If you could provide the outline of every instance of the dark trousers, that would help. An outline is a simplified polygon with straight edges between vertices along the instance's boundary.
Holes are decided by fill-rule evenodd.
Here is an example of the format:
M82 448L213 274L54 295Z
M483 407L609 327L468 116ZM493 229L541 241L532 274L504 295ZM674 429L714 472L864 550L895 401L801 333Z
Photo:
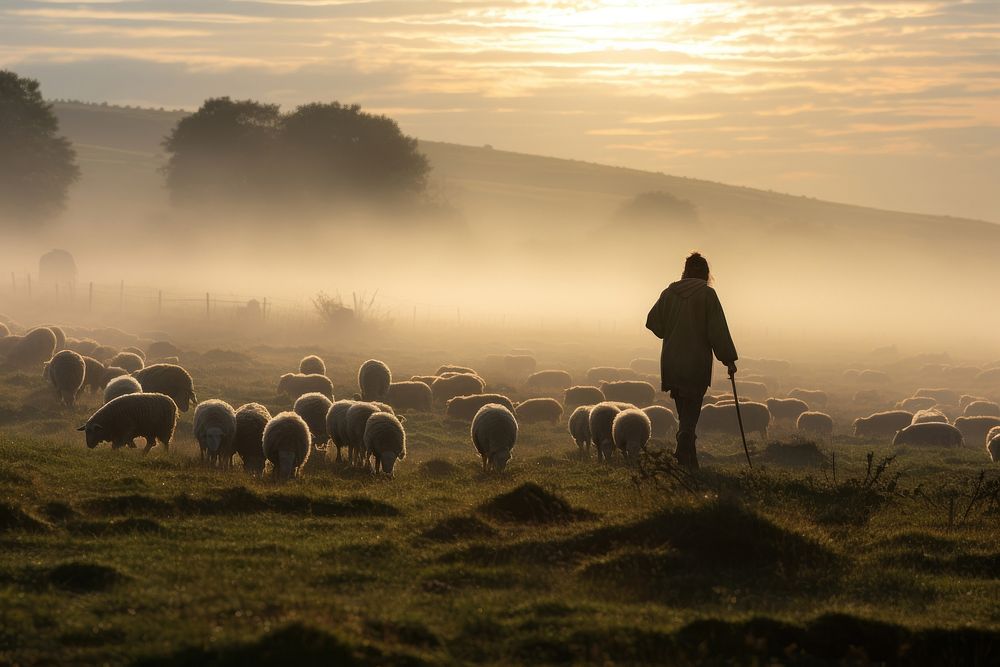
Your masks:
M704 392L687 395L682 395L678 392L674 392L674 399L677 410L677 416L679 424L678 431L678 436L685 435L694 436L704 400Z

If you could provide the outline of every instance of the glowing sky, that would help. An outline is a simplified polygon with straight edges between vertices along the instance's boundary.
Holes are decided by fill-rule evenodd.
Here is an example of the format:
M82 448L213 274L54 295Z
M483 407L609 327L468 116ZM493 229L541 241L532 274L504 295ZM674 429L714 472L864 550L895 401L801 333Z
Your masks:
M83 2L60 0L1 0L0 5L0 65L41 79L47 96L194 109L207 96L254 97L293 106L304 101L337 99L394 115L407 133L421 137L602 162L889 208L1000 219L1000 0L964 1L615 0L609 2L542 0L110 0Z

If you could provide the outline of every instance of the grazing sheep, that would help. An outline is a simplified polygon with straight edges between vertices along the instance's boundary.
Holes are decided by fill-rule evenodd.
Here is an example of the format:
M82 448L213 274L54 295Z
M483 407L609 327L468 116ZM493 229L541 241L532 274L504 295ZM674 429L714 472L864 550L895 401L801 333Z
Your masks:
M929 423L948 423L948 417L939 410L934 408L929 408L915 412L911 424Z
M910 397L899 401L896 405L897 409L913 412L930 409L939 403L936 399L929 397Z
M810 411L800 414L796 422L796 427L798 432L815 436L824 437L832 437L834 428L834 423L832 417L826 413Z
M588 382L594 385L598 385L607 382L613 382L621 380L631 380L637 378L637 373L631 369L623 369L615 367L603 366L589 368L586 373L586 378Z
M104 364L90 356L83 356L85 367L84 385L81 389L85 388L91 392L100 391L104 385L104 377L106 369Z
M146 358L153 360L161 360L170 357L179 357L181 353L180 349L168 341L161 340L150 343L146 350Z
M401 423L395 415L384 412L376 412L369 417L365 426L363 439L365 466L370 468L374 456L374 472L381 471L392 477L396 461L404 459L406 455L406 447L405 432Z
M783 399L775 398L770 398L766 400L766 404L773 418L777 421L781 420L796 421L802 413L809 411L809 407L804 401L794 398Z
M896 432L911 424L913 419L913 413L902 410L895 410L876 413L863 418L856 419L853 423L854 437L889 437L894 436Z
M986 384L994 385L1000 382L1000 367L995 367L984 370L978 374L974 379L976 383L981 385Z
M923 422L910 425L897 432L892 441L893 446L901 446L905 445L939 447L959 447L964 444L963 435L957 428L947 423L935 422Z
M569 373L563 370L542 370L532 374L525 380L525 387L535 389L566 389L572 385L572 378Z
M235 411L232 406L224 401L216 399L208 399L198 404L195 409L193 419L193 432L200 448L201 459L204 463L207 455L208 461L214 464L218 463L225 467L231 466L232 457L235 452L233 445L237 427Z
M568 430L578 447L581 456L585 455L589 457L591 442L591 438L589 421L590 417L590 410L593 406L587 405L577 407L573 412L568 419Z
M514 406L510 399L500 394L472 394L474 395L453 397L446 402L446 409L445 413L448 418L464 421L471 421L483 406L489 404L497 404L502 405L513 412Z
M11 366L18 368L28 368L33 367L37 368L53 357L56 350L57 338L50 328L40 327L29 331L23 336L17 339L8 353L6 361Z
M662 442L667 440L678 428L678 422L675 415L670 409L660 405L654 405L643 408L643 412L649 417L651 424L651 439Z
M805 402L812 408L822 408L826 406L828 402L828 395L825 391L819 390L814 390L799 388L795 388L788 392L789 398L796 398Z
M267 423L262 434L262 450L265 458L272 463L275 477L280 481L286 481L298 474L308 460L311 452L309 428L305 421L294 412L286 411L273 416Z
M986 436L986 449L992 461L996 463L1000 461L1000 426L992 427Z
M123 368L130 373L140 370L144 367L144 361L139 355L129 352L122 352L118 353L108 361L107 365Z
M349 447L349 436L347 426L347 417L350 407L354 405L357 401L349 400L344 399L333 403L328 412L326 418L327 431L333 444L336 448L337 452L336 461L341 461L341 451L343 447Z
M436 375L414 375L416 376L411 376L410 381L423 383L430 387L434 384L432 383L440 377Z
M503 357L503 366L505 373L518 377L529 375L535 371L537 366L537 361L532 356L525 354L508 354Z
M566 389L564 396L564 404L567 409L582 405L593 405L607 400L604 394L597 386L574 386Z
M286 395L293 401L297 399L304 394L314 392L321 393L332 401L334 398L332 382L325 375L313 374L300 374L286 373L280 377L277 387L277 393Z
M103 400L105 404L120 396L136 393L142 393L142 388L139 382L133 377L129 375L123 375L113 379L108 383L103 392Z
M983 442L988 432L993 428L1000 425L1000 417L988 416L967 417L963 416L957 418L954 423L954 426L959 429L962 433L966 442L970 443Z
M745 399L756 402L764 403L770 395L770 391L768 387L762 383L758 382L744 381L737 381L737 392L741 400Z
M659 374L661 371L660 360L653 358L637 358L630 361L629 368L630 368L638 373Z
M865 369L860 372L857 379L862 382L874 384L887 384L890 379L888 374L883 371L869 369Z
M346 429L348 452L348 461L353 465L359 465L362 461L364 449L364 431L368 418L376 412L382 411L379 406L372 402L356 401L349 408L346 415Z
M650 383L644 381L630 380L601 382L599 386L608 401L628 402L640 408L650 406L655 402L656 390Z
M105 345L99 345L91 351L91 356L106 364L113 357L117 354L117 350L115 348Z
M534 423L546 421L553 423L557 423L561 418L563 413L563 407L556 399L550 398L530 398L515 405L515 413L516 417L520 423Z
M708 433L721 434L740 437L739 421L734 403L723 404L704 405L697 427L697 433ZM744 428L747 433L759 433L762 440L766 440L771 420L771 415L766 404L740 400L740 413L742 417Z
M144 392L165 394L173 398L180 412L186 412L190 406L197 403L197 399L190 374L182 367L171 364L160 363L151 365L131 373L141 384Z
M946 388L921 388L914 393L914 397L925 397L935 399L937 402L947 404L958 404L960 400L960 396L958 392L954 390Z
M362 364L358 373L358 382L361 393L362 400L366 401L379 400L383 399L391 383L391 372L387 365L378 360L370 359Z
M308 425L312 438L311 442L314 446L325 445L329 439L326 421L327 414L332 406L332 401L323 394L318 392L311 392L302 395L294 401L293 411L301 417Z
M266 425L271 419L271 414L265 406L257 403L243 404L235 413L236 429L232 445L234 452L240 456L245 470L249 473L259 475L263 473L265 458L263 451L263 435Z
M70 350L62 350L54 355L48 365L47 369L49 379L64 405L68 407L73 407L77 396L83 387L86 374L86 364L82 355Z
M481 407L474 417L471 426L471 438L474 446L481 457L484 471L503 472L512 455L512 450L516 443L518 432L518 424L514 415L507 407L497 404L488 404Z
M93 339L87 338L82 339L68 338L66 344L67 349L71 349L85 356L92 356L95 349L99 348L99 343Z
M64 331L61 327L54 325L44 325L44 327L52 331L56 338L56 344L55 351L57 352L66 349L66 336Z
M105 368L100 381L100 388L103 389L114 379L121 376L128 375L128 372L123 368L110 366Z
M986 401L990 400L982 396L970 395L962 395L958 404L960 409L963 410L971 403L977 401Z
M144 351L137 347L133 346L128 346L121 349L121 352L134 354L137 356L145 363L146 359L146 355Z
M10 353L19 343L24 337L17 335L10 335L5 337L0 337L0 358L6 358Z
M612 427L613 441L615 446L621 453L627 462L635 464L638 460L640 451L645 448L651 434L651 423L649 417L641 410L633 408L621 411L615 417Z
M299 369L299 374L308 375L326 375L326 369L325 362L319 357L315 355L308 355L300 360Z
M622 409L613 402L606 401L592 407L589 414L589 428L592 441L596 449L598 461L609 462L614 449L613 428L614 419Z
M385 402L391 405L397 413L403 410L432 411L433 406L433 396L431 388L423 382L416 381L391 382L384 398Z
M981 416L991 416L1000 417L1000 406L996 402L980 400L970 402L964 409L963 415L968 417Z
M483 393L485 382L479 376L464 374L460 374L447 377L440 377L431 385L435 402L444 403L451 398Z
M85 432L87 448L94 449L100 442L109 441L114 449L127 445L134 447L134 438L141 436L145 438L146 444L143 454L147 454L155 445L158 439L167 450L173 435L177 419L177 406L169 396L157 393L139 393L121 396L110 401L94 412L84 425L76 430Z
M447 373L478 375L476 371L468 367L453 365L441 365L434 374L436 376L441 376Z

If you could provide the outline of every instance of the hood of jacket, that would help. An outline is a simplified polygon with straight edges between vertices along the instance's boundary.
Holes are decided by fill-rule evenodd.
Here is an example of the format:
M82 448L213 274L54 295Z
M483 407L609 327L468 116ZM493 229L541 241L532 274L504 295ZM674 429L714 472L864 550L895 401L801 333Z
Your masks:
M706 280L695 278L682 279L669 285L666 291L668 294L672 294L680 298L686 299L708 288L708 284Z

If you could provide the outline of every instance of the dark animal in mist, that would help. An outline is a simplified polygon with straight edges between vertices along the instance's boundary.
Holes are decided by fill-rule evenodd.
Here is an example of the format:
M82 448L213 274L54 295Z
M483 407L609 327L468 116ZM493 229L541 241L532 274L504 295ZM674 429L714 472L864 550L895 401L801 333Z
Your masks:
M626 402L641 408L655 403L656 389L649 382L634 380L620 380L622 381L601 382L599 387L608 401Z
M423 382L417 381L392 382L384 397L384 401L393 407L396 412L405 410L428 411L433 410L433 394L431 388Z
M329 439L326 421L327 414L332 406L332 401L321 392L309 392L296 399L293 406L293 411L303 418L309 428L313 445L325 445Z
M910 425L913 419L913 413L901 410L875 413L866 417L856 419L853 424L854 437L893 437L896 432Z
M265 461L263 450L263 436L264 430L272 416L266 407L257 403L249 403L241 406L235 412L236 429L232 445L234 452L240 456L245 470L249 473L259 475L263 472Z
M297 475L308 460L311 452L309 428L305 421L294 412L286 411L278 414L268 421L262 436L262 450L265 457L272 464L275 478L281 481L285 481Z
M925 422L912 424L899 431L893 438L892 446L901 446L905 445L914 446L941 447L961 447L964 443L963 435L957 428L947 423L935 422Z
M564 404L567 409L574 408L581 405L593 405L607 400L604 394L597 386L574 386L566 389L564 393Z
M395 463L406 457L406 444L405 431L400 421L395 415L384 412L376 412L369 417L366 423L363 438L365 466L370 467L370 462L374 459L374 472L382 471L389 476L393 475Z
M503 395L491 393L487 394L477 394L453 397L447 401L445 413L448 418L464 421L472 421L480 409L487 404L496 404L501 405L513 412L515 408L510 399Z
M182 367L171 364L160 363L147 366L131 374L141 383L144 392L151 393L161 393L171 397L182 412L186 412L190 406L196 404L197 400L192 379L189 373Z
M177 418L177 407L173 399L166 395L155 393L138 393L121 396L104 405L91 415L85 424L76 430L85 432L87 447L93 449L101 442L110 442L115 450L126 445L134 447L134 438L141 436L147 441L143 454L148 453L158 440L167 450L173 436Z
M214 399L209 399L198 404L195 409L193 419L193 430L195 438L199 445L201 459L204 463L206 459L211 463L218 463L226 467L231 465L232 457L235 452L233 445L237 427L235 411L232 406L222 400Z
M386 364L378 360L369 359L360 366L358 374L358 383L362 400L367 401L382 400L387 392L392 381L390 370Z
M557 400L550 398L530 398L515 405L515 415L519 423L534 423L546 421L552 423L556 423L561 419L563 411L563 407Z
M308 375L287 373L280 377L277 387L277 393L286 395L294 401L302 395L311 392L321 393L329 399L334 400L333 384L325 375L313 374Z
M503 472L512 457L512 450L516 444L518 433L518 424L514 415L507 407L497 404L486 404L475 414L471 426L471 440L482 461L484 471Z
M47 372L49 379L64 405L68 407L74 407L76 398L83 388L86 374L86 364L83 357L79 354L70 350L62 350L53 356L47 367Z

